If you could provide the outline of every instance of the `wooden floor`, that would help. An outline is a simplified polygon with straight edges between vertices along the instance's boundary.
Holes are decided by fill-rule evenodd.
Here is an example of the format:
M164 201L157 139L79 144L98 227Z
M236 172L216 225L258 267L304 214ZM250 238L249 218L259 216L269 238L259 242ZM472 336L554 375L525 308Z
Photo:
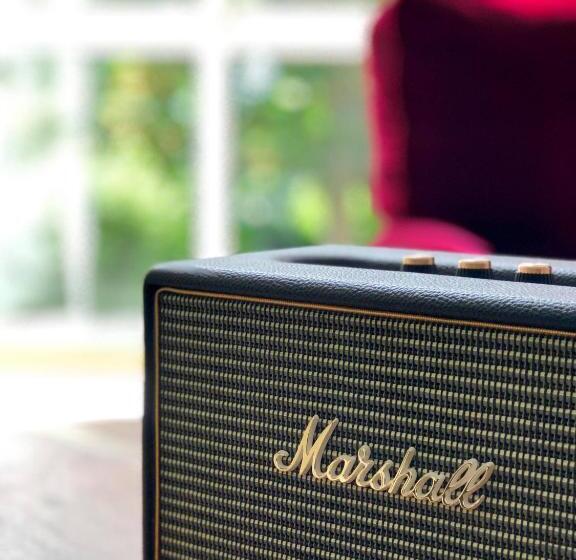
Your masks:
M140 423L132 421L83 425L39 434L0 436L0 560L141 560L141 474Z

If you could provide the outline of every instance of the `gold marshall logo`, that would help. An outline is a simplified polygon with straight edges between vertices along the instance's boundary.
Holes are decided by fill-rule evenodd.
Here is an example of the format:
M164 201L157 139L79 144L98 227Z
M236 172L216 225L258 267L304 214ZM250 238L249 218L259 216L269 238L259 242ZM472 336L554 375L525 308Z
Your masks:
M283 473L288 473L298 470L300 477L311 471L313 477L319 480L325 479L346 484L354 483L361 488L370 488L377 492L387 492L392 495L398 494L402 497L442 504L449 507L457 506L466 511L474 511L484 502L486 496L478 494L490 479L495 469L494 463L490 462L480 464L476 459L470 459L462 463L451 476L434 471L425 473L419 478L416 470L411 465L416 453L415 448L409 448L394 476L390 473L395 464L389 459L372 474L376 462L370 458L372 449L366 444L359 448L356 455L338 455L323 472L321 464L326 447L338 423L338 419L332 420L316 438L316 433L319 417L314 415L310 420L303 434L297 450L291 461L287 462L289 452L282 450L277 452L273 457L274 466Z

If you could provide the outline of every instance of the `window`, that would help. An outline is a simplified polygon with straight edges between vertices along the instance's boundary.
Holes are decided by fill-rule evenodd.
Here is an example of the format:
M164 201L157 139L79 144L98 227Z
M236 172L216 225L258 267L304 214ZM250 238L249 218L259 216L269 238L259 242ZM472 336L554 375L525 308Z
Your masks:
M370 241L376 227L370 208L367 181L368 165L361 64L366 26L376 1L298 2L287 0L96 0L90 1L47 0L0 7L0 18L14 20L13 33L4 40L10 51L0 61L0 94L9 110L0 131L0 143L8 148L0 166L5 201L0 241L0 309L15 311L62 307L79 314L139 309L141 281L146 270L157 261L330 241L364 243ZM29 33L19 33L25 23Z

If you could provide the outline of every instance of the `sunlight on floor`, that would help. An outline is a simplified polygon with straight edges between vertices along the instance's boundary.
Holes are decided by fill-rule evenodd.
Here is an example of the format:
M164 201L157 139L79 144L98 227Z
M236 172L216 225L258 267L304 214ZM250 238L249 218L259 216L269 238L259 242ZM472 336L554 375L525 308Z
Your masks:
M89 375L80 373L76 376L66 375L46 375L38 374L0 375L0 433L50 429L61 426L92 421L136 419L142 416L143 386L143 377L134 373L123 374Z
M113 321L84 323L77 321L44 319L0 326L0 434L34 431L93 421L139 419L143 411L143 367L141 327L137 321Z

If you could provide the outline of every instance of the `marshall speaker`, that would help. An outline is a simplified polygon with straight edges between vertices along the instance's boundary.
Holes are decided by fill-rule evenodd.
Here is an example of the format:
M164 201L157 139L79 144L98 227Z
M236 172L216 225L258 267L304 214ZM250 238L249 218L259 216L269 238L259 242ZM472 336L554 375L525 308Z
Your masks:
M576 263L500 257L481 259L447 253L414 256L410 251L345 247L316 247L168 264L155 268L147 277L145 288L147 364L144 448L145 560L240 559L325 560L349 559L422 560L516 559L551 560L576 558Z

